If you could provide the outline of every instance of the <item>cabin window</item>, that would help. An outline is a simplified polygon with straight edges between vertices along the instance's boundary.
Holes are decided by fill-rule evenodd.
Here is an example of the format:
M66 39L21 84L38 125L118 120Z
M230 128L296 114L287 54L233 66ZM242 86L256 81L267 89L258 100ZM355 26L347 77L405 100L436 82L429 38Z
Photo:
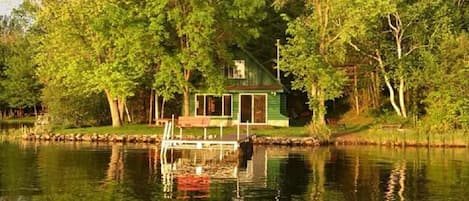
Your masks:
M213 95L196 95L196 115L199 116L231 116L232 110L232 96L230 95L215 96Z
M234 66L232 67L227 68L227 77L230 79L245 79L245 60L234 60Z

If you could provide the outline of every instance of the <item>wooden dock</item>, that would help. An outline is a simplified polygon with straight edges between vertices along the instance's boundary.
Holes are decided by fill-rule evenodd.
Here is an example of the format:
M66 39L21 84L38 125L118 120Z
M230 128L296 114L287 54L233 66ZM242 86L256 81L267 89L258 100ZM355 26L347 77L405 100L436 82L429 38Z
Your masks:
M161 144L162 148L162 152L168 149L219 149L229 150L227 149L236 150L239 148L242 143L248 143L252 137L248 133L242 134L239 133L223 135L222 131L220 132L220 136L208 139L206 135L206 131L204 130L204 139L184 139L182 132L181 131L177 139L174 135L173 126L172 122L167 122L165 125L163 136Z
M212 139L165 139L162 141L162 145L169 149L230 149L237 150L240 146L240 144L244 143L249 142L251 136L245 136L238 139L236 134L232 134Z

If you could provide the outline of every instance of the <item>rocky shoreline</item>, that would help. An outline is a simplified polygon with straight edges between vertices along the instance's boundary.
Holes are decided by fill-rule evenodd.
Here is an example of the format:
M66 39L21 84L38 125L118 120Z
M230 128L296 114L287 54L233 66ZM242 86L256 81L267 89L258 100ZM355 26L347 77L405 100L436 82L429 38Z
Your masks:
M106 142L129 143L144 143L157 144L161 142L161 135L128 135L106 134L23 134L20 138L27 141L41 141L64 142ZM258 145L274 145L297 146L319 146L323 144L328 144L327 142L323 142L315 137L273 137L257 136L253 135L251 138L251 143ZM184 139L202 139L202 136L184 136ZM208 139L213 139L213 137L209 136Z
M446 142L434 143L423 142L419 142L412 140L401 141L401 140L397 141L387 140L381 141L377 141L358 139L352 139L354 140L340 138L336 138L333 143L333 144L338 145L367 145L378 146L399 147L397 146L404 147L432 147L439 148L437 147L460 148L465 148L469 147L469 144L468 144L464 142L454 142L450 141Z
M451 142L431 144L422 142L406 141L369 141L361 139L355 139L353 140L341 138L336 138L332 141L321 141L316 137L279 137L259 136L253 135L250 140L255 145L267 145L290 146L304 146L308 147L313 146L330 145L362 145L383 146L428 147L469 147L468 144L460 142ZM97 143L102 142L111 143L138 143L157 144L161 143L161 135L147 135L143 134L139 135L129 135L107 134L34 134L30 134L18 135L13 135L7 138L12 139L16 139L28 141L61 142L84 142ZM202 140L203 136L197 136L185 135L183 139L195 139ZM208 141L215 138L211 136L208 136Z

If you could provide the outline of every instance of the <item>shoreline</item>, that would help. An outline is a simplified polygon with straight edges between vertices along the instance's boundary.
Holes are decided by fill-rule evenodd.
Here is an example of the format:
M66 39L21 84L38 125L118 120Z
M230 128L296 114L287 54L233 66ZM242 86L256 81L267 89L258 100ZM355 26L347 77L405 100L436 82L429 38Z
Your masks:
M6 138L12 138L17 140L32 141L39 141L62 142L68 141L69 142L103 142L126 143L142 143L157 144L161 143L162 135L148 135L144 134L140 135L128 135L106 134L46 134L42 135L32 134L25 134L21 135L13 135ZM318 146L322 145L331 144L328 142L321 142L315 137L279 137L257 136L254 134L251 138L251 142L256 145L278 145L301 146ZM184 139L195 140L193 139L202 140L203 138L202 136L186 135ZM207 139L208 141L216 138L210 135L209 135Z
M453 141L449 140L435 143L423 142L417 142L414 140L400 140L396 139L392 140L385 140L381 141L375 140L363 139L356 137L347 137L339 136L327 141L321 141L316 137L296 137L274 136L258 136L254 134L251 139L252 144L257 145L269 145L282 146L301 147L334 146L354 145L375 146L400 147L408 147L451 148L469 148L469 142ZM67 142L114 143L133 143L160 144L162 135L135 134L131 135L111 134L84 134L80 133L74 134L57 134L48 134L38 135L34 134L12 135L5 135L1 136L1 140L16 140L46 142ZM187 135L186 134L185 139L203 139L203 136ZM213 136L208 136L208 140L215 139ZM359 135L357 134L349 134L348 136Z

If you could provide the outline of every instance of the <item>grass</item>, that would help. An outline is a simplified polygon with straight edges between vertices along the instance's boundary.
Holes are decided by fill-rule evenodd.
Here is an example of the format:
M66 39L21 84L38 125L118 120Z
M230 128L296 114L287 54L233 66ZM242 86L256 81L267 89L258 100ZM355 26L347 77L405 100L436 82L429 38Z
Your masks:
M0 123L6 123L10 124L19 123L28 123L33 124L35 122L36 118L37 117L25 117L21 118L14 118L0 119Z
M54 133L69 134L75 133L88 134L106 134L129 135L162 135L163 131L163 127L149 126L145 124L129 124L121 127L115 128L110 126L79 128L64 129L58 128L59 129L54 129ZM309 135L304 127L270 127L262 128L258 128L249 128L249 132L255 134L259 136L269 136L292 137L305 137ZM203 128L183 128L183 134L190 135L199 136L203 135ZM227 127L223 129L223 134L233 134L237 132L237 127ZM208 129L208 135L218 135L220 132L220 128L214 127ZM241 126L241 132L244 133L246 132L246 126ZM179 134L179 129L176 127L174 133Z
M358 116L350 113L341 118L341 122L347 124L346 128L338 128L334 130L332 137L333 140L342 141L353 144L400 144L424 146L469 146L469 132L462 130L449 131L442 133L431 133L425 132L416 128L394 129L381 129L379 125L385 123L398 123L398 121L391 117L387 120L384 116L381 119L371 118L364 115Z
M417 129L388 129L368 128L368 129L357 132L350 134L340 135L334 136L338 139L344 139L349 142L362 143L385 144L401 144L414 145L447 146L469 146L469 133L462 130L450 131L443 133L426 133L422 132Z

